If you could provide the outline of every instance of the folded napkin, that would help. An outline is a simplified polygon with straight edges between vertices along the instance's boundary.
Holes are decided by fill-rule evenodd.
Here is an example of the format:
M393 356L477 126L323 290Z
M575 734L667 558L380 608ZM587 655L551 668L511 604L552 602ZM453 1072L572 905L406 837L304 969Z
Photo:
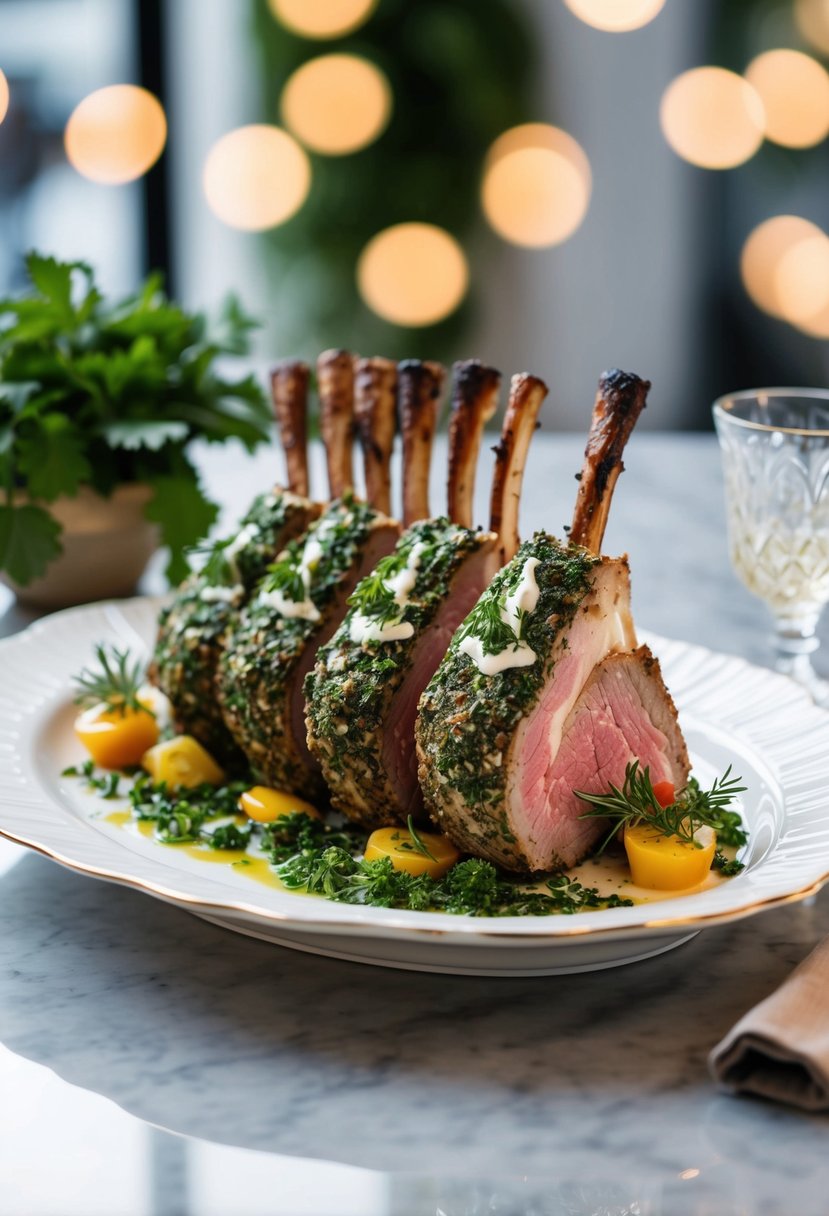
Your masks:
M745 1015L709 1055L709 1067L716 1080L728 1089L786 1103L808 1111L829 1110L829 942L828 938L807 957L779 989Z

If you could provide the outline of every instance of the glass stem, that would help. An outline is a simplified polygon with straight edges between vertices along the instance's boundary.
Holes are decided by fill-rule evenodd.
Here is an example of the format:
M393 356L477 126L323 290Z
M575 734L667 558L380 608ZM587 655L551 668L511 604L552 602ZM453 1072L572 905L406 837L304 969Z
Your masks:
M827 694L827 684L816 673L810 657L819 647L819 639L815 635L820 613L809 613L794 617L776 617L774 638L775 656L775 670L790 677L808 689L814 700L823 704Z

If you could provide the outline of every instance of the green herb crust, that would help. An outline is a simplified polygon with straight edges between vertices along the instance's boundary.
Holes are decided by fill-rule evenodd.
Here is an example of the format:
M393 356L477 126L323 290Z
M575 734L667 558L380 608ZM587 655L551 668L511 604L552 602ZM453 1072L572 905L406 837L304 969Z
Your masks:
M313 796L323 790L321 779L295 744L292 728L291 694L297 666L316 635L322 634L373 527L386 518L349 494L331 504L305 537L317 537L323 552L311 579L309 595L321 618L317 620L284 616L266 598L273 589L271 577L277 577L284 592L282 572L289 563L297 567L301 553L300 545L284 553L260 586L256 595L240 613L226 633L218 670L217 687L225 724L255 770L273 787Z
M511 562L500 571L454 636L450 649L421 697L416 731L420 780L426 806L436 823L443 828L444 808L449 798L459 803L470 826L465 840L453 825L452 838L461 847L477 853L483 841L505 853L513 842L504 799L509 772L502 759L519 721L533 709L545 685L574 616L591 587L591 573L602 560L581 547L563 544L541 531L522 545ZM496 615L506 596L517 588L527 558L538 558L535 577L540 592L536 609L522 620L521 637L539 656L531 666L509 668L494 676L482 675L474 661L459 649L460 640L469 631L480 636L479 621Z
M349 600L351 608L330 643L319 652L315 669L306 679L308 743L321 765L333 806L369 827L397 822L402 812L399 795L389 777L384 752L385 734L383 726L388 706L411 670L415 650L425 630L433 623L449 594L453 579L469 556L487 542L490 534L473 532L443 518L416 523L403 534L393 554L377 568L388 578L403 569L415 544L423 545L414 586L402 612L393 600L387 605L383 582L374 574L362 580ZM413 636L404 640L352 642L349 629L357 612L378 620L400 620L413 626Z
M245 530L250 538L230 560L225 555L234 538L211 545L203 570L190 575L178 589L171 605L161 612L150 678L170 698L177 730L195 736L221 764L234 768L244 761L225 725L215 694L216 674L224 636L228 627L277 553L289 540L305 530L318 510L314 505L287 492L274 491L258 496L240 523L239 531ZM234 591L231 599L204 598L206 589L223 588Z

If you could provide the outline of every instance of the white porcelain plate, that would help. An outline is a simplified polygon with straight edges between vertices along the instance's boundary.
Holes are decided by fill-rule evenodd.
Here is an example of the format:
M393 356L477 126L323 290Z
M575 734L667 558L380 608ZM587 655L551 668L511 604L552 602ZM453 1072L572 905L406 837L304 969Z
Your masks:
M86 606L47 617L21 634L0 643L0 833L78 871L136 888L230 929L301 950L379 965L441 972L494 975L541 975L597 969L642 959L679 945L699 930L812 894L829 879L829 714L814 707L796 684L739 660L675 641L648 639L662 661L665 678L677 702L697 775L704 783L731 764L748 787L741 807L750 832L745 871L733 879L682 897L567 916L483 918L344 905L264 886L229 865L207 865L174 848L155 843L107 822L110 805L82 791L77 780L59 776L63 768L84 758L72 732L71 676L92 659L95 643L108 640L139 654L152 643L159 601L139 599Z

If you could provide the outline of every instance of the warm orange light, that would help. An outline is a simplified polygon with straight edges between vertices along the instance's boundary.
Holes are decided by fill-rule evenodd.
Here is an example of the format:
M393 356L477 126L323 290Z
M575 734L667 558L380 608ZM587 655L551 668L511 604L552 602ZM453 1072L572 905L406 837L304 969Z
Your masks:
M796 0L795 7L795 17L797 25L802 35L818 49L829 55L829 0Z
M578 142L561 129L545 124L534 123L512 128L497 139L489 151L485 165L482 193L483 208L488 221L498 234L510 242L527 247L546 247L565 241L582 223L589 204L591 189L591 174L589 160Z
M780 265L787 253L806 241L824 236L818 226L801 217L790 215L782 215L770 218L759 225L751 232L743 247L741 255L741 276L747 292L757 307L773 316L783 318L785 314L780 296L780 287L778 276Z
M0 69L0 124L6 116L8 109L10 97L9 85L5 75Z
M736 166L746 161L758 150L764 135L765 117L762 102L753 87L737 74L721 68L705 66L690 70L677 77L663 94L660 110L660 121L667 142L679 156L697 166L712 169L724 169Z
M203 186L210 209L229 226L248 231L260 231L278 226L296 213L307 197L311 182L311 168L306 154L291 136L278 127L262 124L255 124L233 130L218 140L209 153L204 167Z
M819 313L798 324L797 328L809 336L819 339L825 340L829 339L829 305Z
M351 32L366 21L376 6L377 0L268 0L269 7L273 15L284 25L295 32L309 38L322 39L338 37Z
M452 313L462 301L468 286L468 268L464 253L457 241L446 231L430 224L404 223L383 230L370 241L361 254L357 269L358 288L366 304L381 317L399 326L416 327L434 324Z
M342 155L354 152L372 143L384 130L391 114L392 96L390 85L384 73L370 61L353 55L331 54L310 60L295 71L288 80L282 93L281 110L284 123L305 145L317 152L330 155Z
M65 129L65 149L68 160L80 174L98 183L119 184L135 180L148 171L162 153L166 141L167 125L163 108L155 96L144 89L134 85L114 85L97 90L82 100L70 116Z
M584 22L598 29L613 32L624 32L639 28L647 24L655 18L664 6L666 0L565 0L567 7Z
M829 304L829 239L822 232L800 239L781 256L775 272L775 289L781 315L792 324L799 325L820 314Z
M760 96L766 113L765 134L768 139L785 146L799 148L812 146L822 141L829 133L829 73L811 56L792 50L780 49L766 52L755 58L746 70L746 78Z

